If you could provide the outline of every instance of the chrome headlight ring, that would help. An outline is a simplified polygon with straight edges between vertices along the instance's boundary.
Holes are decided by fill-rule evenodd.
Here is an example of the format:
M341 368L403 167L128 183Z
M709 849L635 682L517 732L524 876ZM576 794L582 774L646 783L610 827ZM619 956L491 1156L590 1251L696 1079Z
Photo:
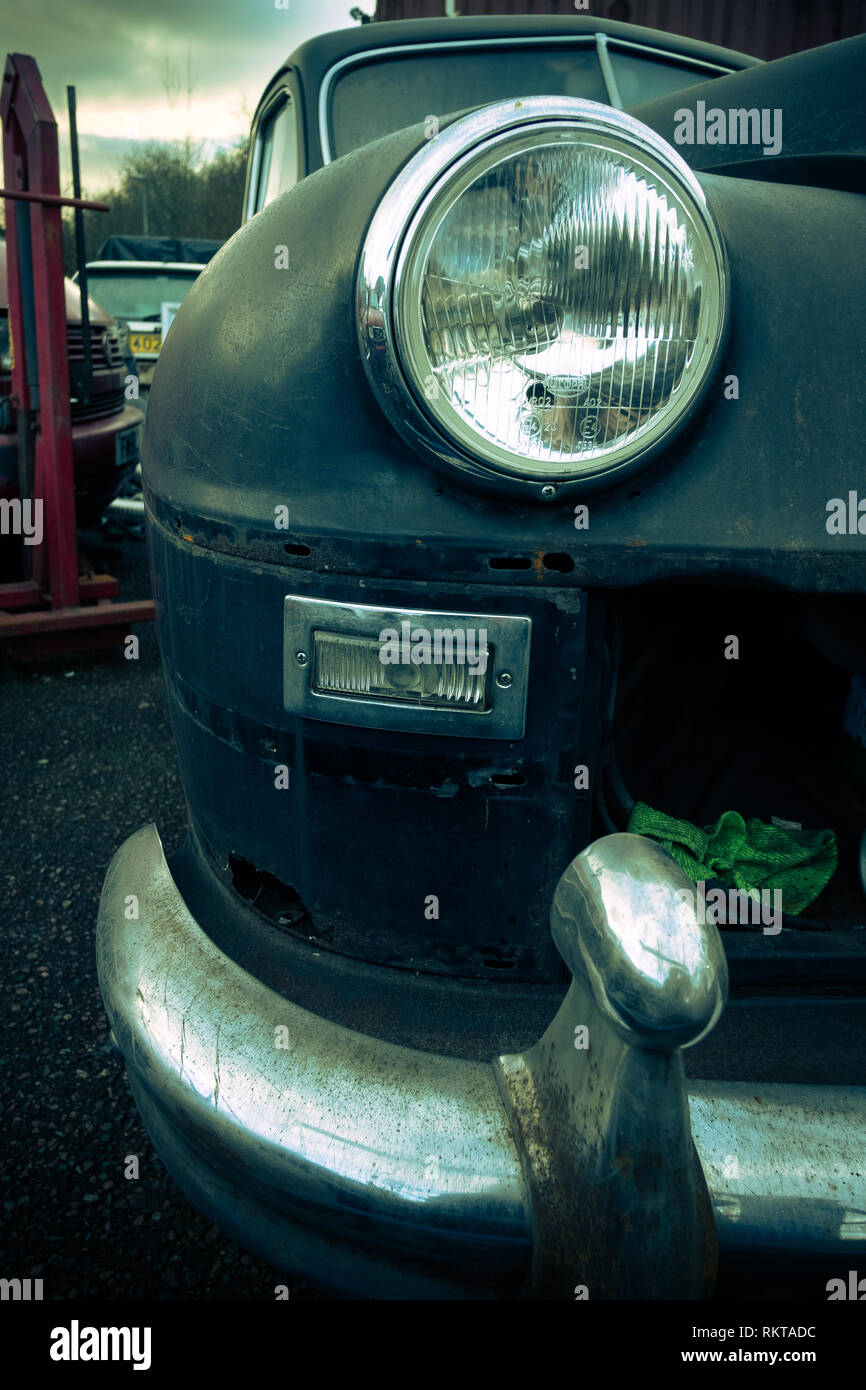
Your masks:
M624 113L593 102L560 97L534 97L480 108L441 131L414 155L392 183L373 216L361 251L356 286L357 328L362 359L379 404L399 434L428 463L510 496L550 500L609 486L647 463L688 422L714 373L726 338L729 314L729 271L723 241L699 181L675 150L650 129ZM619 258L605 283L595 267L593 312L607 316L603 333L579 320L577 275L561 279L554 336L549 332L548 308L534 311L542 324L541 337L520 317L523 353L503 351L503 325L488 320L502 309L508 332L525 302L508 279L509 306L485 285L484 313L469 325L453 294L445 307L452 317L444 333L430 331L431 286L450 285L446 269L430 271L432 249L467 190L477 198L499 171L539 152L550 160L581 145L608 160L608 207L618 222L608 239ZM491 397L489 366L494 360L500 379L505 371L510 437L501 437L501 399ZM432 339L450 346L462 332L464 357L442 366L429 349ZM497 247L514 232L514 196L503 193ZM529 254L537 253L531 283L538 286L548 268L544 238L534 237ZM631 409L622 409L626 377L636 382L639 359L644 363L639 397L632 386ZM648 292L636 291L635 256L649 269ZM477 240L456 221L465 254ZM644 217L643 241L635 244L636 206ZM472 359L465 343L477 344L480 324L483 350ZM598 233L593 249L602 259L609 248ZM516 407L515 384L531 398ZM456 391L441 393L441 380L459 383ZM543 431L539 437L523 430L526 419ZM650 330L653 313L661 330L653 340ZM555 429L559 456L549 445ZM477 383L485 372L488 395ZM647 395L647 361L653 363ZM519 250L526 270L525 239ZM658 372L664 344L664 371Z

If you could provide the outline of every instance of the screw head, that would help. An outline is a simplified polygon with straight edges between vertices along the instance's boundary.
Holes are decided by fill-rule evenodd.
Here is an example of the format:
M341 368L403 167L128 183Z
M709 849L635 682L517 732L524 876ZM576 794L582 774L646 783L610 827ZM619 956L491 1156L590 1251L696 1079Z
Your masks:
M507 689L512 686L513 680L512 675L508 672L500 672L496 679L496 683L499 688Z
M305 666L308 661L308 656L306 652L302 651L298 651L296 654L296 660L299 666Z
M552 500L556 495L556 488L553 484L543 485L540 491L541 497L546 500Z

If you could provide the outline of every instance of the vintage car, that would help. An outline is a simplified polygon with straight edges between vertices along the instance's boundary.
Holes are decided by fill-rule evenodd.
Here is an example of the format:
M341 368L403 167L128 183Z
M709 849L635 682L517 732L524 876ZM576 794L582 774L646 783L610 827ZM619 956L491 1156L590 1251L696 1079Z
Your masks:
M161 347L176 312L194 282L221 244L213 239L113 235L105 240L96 259L87 263L88 291L127 329L130 349L145 394L141 399L146 402Z
M280 1269L338 1293L378 1297L700 1298L711 1291L827 1299L866 1256L866 946L861 841L866 817L864 348L862 39L765 64L670 35L582 16L375 23L305 43L271 82L255 117L244 224L186 296L157 367L143 445L143 480L161 652L189 812L189 838L169 859L152 824L119 848L104 884L97 931L100 988L137 1102L159 1155L193 1201Z
M96 521L134 471L139 459L142 413L127 397L130 369L126 359L126 331L98 303L89 302L92 382L86 387L83 377L85 367L79 290L68 278L65 290L76 512L80 525ZM0 239L0 499L19 497L19 454L16 412L12 402L12 343L9 322L5 240ZM4 555L0 565L9 568L9 556Z

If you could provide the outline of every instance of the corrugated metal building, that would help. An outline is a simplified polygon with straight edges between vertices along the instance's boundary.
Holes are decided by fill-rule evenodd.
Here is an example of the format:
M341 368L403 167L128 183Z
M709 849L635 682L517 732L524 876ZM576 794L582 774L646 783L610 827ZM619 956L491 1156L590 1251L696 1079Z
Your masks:
M866 32L866 0L588 0L588 8L576 12L629 22L714 43L765 59L769 59ZM450 15L521 14L576 14L574 0L377 0L375 19L392 20Z

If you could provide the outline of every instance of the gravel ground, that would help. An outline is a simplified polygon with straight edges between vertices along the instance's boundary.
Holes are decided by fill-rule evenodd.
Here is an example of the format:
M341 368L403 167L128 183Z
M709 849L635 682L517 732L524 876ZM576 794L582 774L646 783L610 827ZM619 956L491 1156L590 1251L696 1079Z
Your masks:
M140 638L140 660L126 660L120 651L60 658L34 667L0 659L4 788L3 807L2 1030L0 1034L0 1186L0 1276L44 1279L44 1299L270 1299L284 1278L230 1241L186 1200L159 1162L132 1101L121 1059L110 1045L95 969L94 928L100 889L110 858L124 838L145 822L155 820L169 852L183 840L185 810L153 624L134 627ZM122 597L143 597L149 592L144 544L129 538L104 566L120 578ZM139 1180L124 1178L125 1157L139 1155ZM292 1285L292 1298L311 1292Z

